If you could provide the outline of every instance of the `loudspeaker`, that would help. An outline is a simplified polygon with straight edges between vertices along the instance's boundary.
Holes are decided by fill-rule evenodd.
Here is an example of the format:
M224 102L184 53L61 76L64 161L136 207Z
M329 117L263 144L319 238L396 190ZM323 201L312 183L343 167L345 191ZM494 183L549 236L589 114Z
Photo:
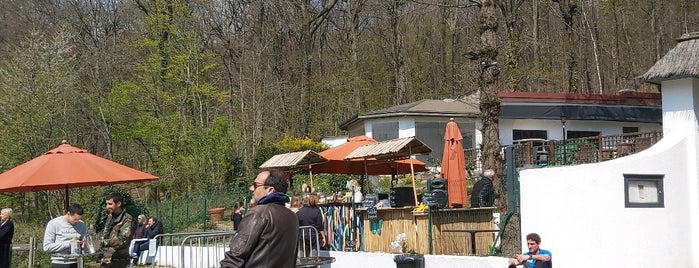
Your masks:
M412 187L394 187L390 189L389 199L391 207L395 207L414 206L414 193Z
M432 179L431 181L430 179L431 190L447 190L447 181L443 179Z
M443 179L433 179L429 181L431 188L431 194L432 202L436 207L440 208L444 208L448 207L447 183L447 181Z

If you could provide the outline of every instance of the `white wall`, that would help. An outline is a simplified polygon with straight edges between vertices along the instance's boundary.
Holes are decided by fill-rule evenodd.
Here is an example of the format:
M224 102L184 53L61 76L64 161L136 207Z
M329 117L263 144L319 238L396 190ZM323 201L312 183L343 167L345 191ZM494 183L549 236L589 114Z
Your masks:
M398 267L392 258L399 254L383 253L359 252L353 252L331 251L329 252L321 251L321 256L330 256L335 257L335 262L330 265L324 265L319 267L326 268L337 268L376 267ZM440 255L423 255L425 262L424 268L462 267L477 268L503 268L507 267L507 258L497 257L480 257L462 256ZM402 264L406 266L411 264Z
M687 138L679 140L664 140L642 153L606 162L562 168L533 169L520 172L521 210L522 234L533 232L539 233L542 238L542 248L551 250L557 267L587 267L591 262L600 267L696 267L697 263L691 263L691 256L697 252L691 250L691 244L687 237L692 231L688 218L690 207L688 203L691 194L687 187L689 167L694 167L696 162L690 163L686 148L694 142ZM624 185L624 174L664 174L665 208L625 208ZM588 260L580 261L581 254L592 255Z
M512 129L531 130L547 130L549 140L563 140L563 135L562 124L560 120L521 119L500 119L499 124L501 144L506 145L512 144L513 139L512 134ZM619 122L613 121L574 120L566 120L566 131L600 131L602 136L622 134L622 127L638 127L640 132L646 132L662 128L660 124L652 123Z
M348 137L346 136L337 136L335 137L328 137L322 138L321 142L327 146L330 147L334 147L338 146L347 142Z
M663 118L664 138L654 146L637 154L599 163L566 167L524 170L520 172L521 216L523 241L526 233L537 232L542 236L542 248L551 250L557 267L586 267L592 265L600 267L699 267L699 186L697 181L699 161L697 155L699 148L694 104L699 103L693 92L699 91L699 84L696 79L684 79L677 81L663 82ZM625 208L624 174L664 174L664 208Z

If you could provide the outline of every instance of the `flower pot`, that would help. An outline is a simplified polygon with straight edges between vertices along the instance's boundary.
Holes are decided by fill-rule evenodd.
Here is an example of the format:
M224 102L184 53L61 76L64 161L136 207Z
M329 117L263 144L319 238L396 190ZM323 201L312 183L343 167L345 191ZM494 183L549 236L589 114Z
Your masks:
M223 215L225 211L225 208L221 208L223 207L219 208L212 208L208 210L209 215L210 213L210 218L211 222L217 223L222 221Z

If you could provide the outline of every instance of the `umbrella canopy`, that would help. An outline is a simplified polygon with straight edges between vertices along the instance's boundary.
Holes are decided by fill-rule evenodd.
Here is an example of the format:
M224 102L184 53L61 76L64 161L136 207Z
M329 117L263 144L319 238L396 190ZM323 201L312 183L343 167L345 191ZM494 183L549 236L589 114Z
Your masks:
M465 207L467 204L467 197L465 165L465 157L462 142L463 138L457 124L452 118L446 125L446 129L444 137L445 144L444 147L440 174L442 178L446 179L447 185L448 203L450 207Z
M371 138L362 135L349 138L346 143L326 150L318 153L329 161L323 163L311 166L311 172L316 173L344 174L355 175L361 175L365 174L364 159L345 160L345 157L358 148L364 145L377 143L377 141ZM394 160L378 160L374 158L369 158L366 164L366 175L373 175L411 174L411 163L410 159ZM426 171L425 163L413 158L414 172L419 172Z
M103 185L149 181L157 179L157 177L100 157L87 152L86 150L74 147L63 141L61 145L31 160L0 174L0 192L16 192L66 189L66 208L68 203L68 188Z

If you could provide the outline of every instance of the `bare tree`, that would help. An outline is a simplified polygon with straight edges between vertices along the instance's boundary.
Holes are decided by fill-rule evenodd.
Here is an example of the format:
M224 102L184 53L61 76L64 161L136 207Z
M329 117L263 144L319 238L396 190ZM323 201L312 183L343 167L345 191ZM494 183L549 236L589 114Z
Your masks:
M558 3L561 14L564 24L564 30L566 34L568 43L571 44L578 44L575 24L575 17L578 12L578 6L574 1L576 0L551 0L555 3ZM567 67L568 85L567 92L579 92L580 74L578 64L577 48L571 45L572 46L568 46L568 56Z

